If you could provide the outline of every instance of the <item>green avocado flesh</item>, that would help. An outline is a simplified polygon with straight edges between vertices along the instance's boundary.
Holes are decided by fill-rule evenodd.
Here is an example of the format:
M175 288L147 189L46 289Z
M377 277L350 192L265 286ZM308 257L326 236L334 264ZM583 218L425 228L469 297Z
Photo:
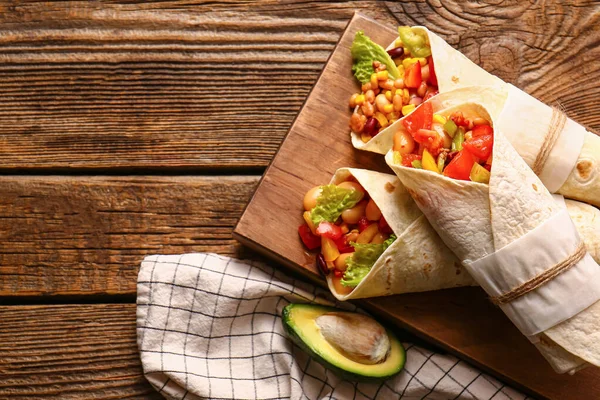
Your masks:
M370 381L387 379L401 371L405 363L405 351L402 345L391 332L387 330L391 348L387 356L383 362L371 365L359 363L348 358L325 340L315 320L320 316L326 313L340 310L334 308L307 304L290 304L284 308L282 316L284 326L290 338L313 358L338 375L346 379L356 381ZM351 336L348 340L352 340Z

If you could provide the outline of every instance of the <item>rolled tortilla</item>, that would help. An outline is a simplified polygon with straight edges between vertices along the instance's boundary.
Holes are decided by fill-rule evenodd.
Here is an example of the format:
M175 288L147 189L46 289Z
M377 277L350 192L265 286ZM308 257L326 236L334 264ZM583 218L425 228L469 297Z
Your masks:
M386 153L386 161L394 171L442 239L464 264L474 263L503 249L560 214L562 208L518 155L501 131L495 128L495 134L490 185L467 181L454 180L427 170L409 168L394 164L393 150ZM591 279L584 280L586 287L578 296L589 294L588 303L553 303L559 310L571 308L577 314L529 336L558 373L578 370L587 362L600 367L600 301L600 278L600 266L586 256L580 263L587 265ZM496 123L484 107L475 102L458 107L462 110L471 110L491 121L494 127ZM521 271L511 269L511 265L501 265L500 271L508 282ZM580 272L579 264L561 275ZM555 281L553 280L534 291L534 295ZM507 307L501 306L508 316L512 302ZM545 298L552 305L553 295Z
M360 183L380 209L384 217L397 237L374 264L370 271L351 293L344 295L336 293L330 274L327 279L331 293L339 300L346 300L434 290L472 285L476 284L456 257L444 244L428 222L398 178L394 175L359 169L342 168L337 170L330 183L338 184L346 180L351 175Z
M434 62L440 95L435 97L447 95L442 101L446 102L453 101L463 103L467 101L475 101L485 106L492 117L496 119L498 129L502 131L520 155L530 167L534 165L550 130L555 121L553 117L553 109L535 98L484 70L425 27L412 27L428 36ZM600 207L600 137L568 118L538 175L550 192L562 194L566 197L583 201ZM358 149L384 154L393 146L393 134L402 120L398 120L366 143L355 133L351 133L352 143Z

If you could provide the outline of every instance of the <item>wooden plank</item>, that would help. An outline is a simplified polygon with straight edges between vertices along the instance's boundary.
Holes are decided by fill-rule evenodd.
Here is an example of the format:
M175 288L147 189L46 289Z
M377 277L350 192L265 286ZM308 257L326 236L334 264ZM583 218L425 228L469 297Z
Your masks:
M376 22L357 15L350 23L258 188L234 232L234 236L244 243L317 281L321 281L315 267L315 257L304 249L297 235L296 229L303 221L301 216L303 195L311 187L328 182L336 169L343 166L385 170L382 158L352 150L347 130L348 116L346 103L327 102L323 99L347 99L358 86L350 72L351 60L347 50L357 30L368 31L375 41L390 42L395 36L394 32ZM600 398L600 369L594 367L572 377L556 374L542 356L499 310L491 305L480 288L459 289L371 299L360 302L368 309L468 360L502 379L541 397L583 399ZM329 135L321 134L324 124L328 128ZM260 211L271 210L267 215ZM262 226L269 226L268 233Z
M144 256L157 253L172 254L192 252L213 252L244 257L253 255L231 239L231 232L259 179L251 176L231 177L122 177L0 176L0 234L3 243L0 249L0 296L44 295L135 294L135 284L139 265Z
M485 68L546 101L560 100L572 117L594 128L600 128L600 113L595 105L600 89L594 83L600 78L598 35L599 26L591 16L596 14L594 2L576 1L564 6L559 0L523 4L507 8L445 0L443 7L433 3L288 1L284 7L266 0L257 2L144 2L140 1L103 3L93 2L28 2L17 5L0 0L0 170L29 169L201 169L264 168L270 161L350 17L356 9L392 26L398 24L425 24Z
M143 376L136 340L135 315L135 304L118 305L13 306L0 308L0 398L21 399L130 399L134 398L155 399L162 398L150 385Z

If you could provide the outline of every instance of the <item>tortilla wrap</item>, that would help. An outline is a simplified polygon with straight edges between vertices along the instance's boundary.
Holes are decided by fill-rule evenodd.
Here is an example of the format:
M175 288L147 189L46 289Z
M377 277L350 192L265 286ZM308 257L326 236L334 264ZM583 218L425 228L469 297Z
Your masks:
M393 150L386 153L386 161L394 171L442 239L464 264L475 262L495 253L526 235L561 212L561 207L514 149L500 130L495 129L491 176L489 185L468 181L455 180L427 170L410 168L394 164ZM587 362L600 367L600 302L598 298L598 280L591 279L586 282L590 287L592 301L586 305L580 304L576 315L529 337L558 373L579 370ZM468 103L462 106L438 111L444 116L458 108L467 112L474 112L491 121L493 126L498 126L482 104ZM510 270L511 265L502 265L499 270L508 277L519 272ZM547 289L555 280L551 280L526 296ZM592 270L595 275L600 271L600 266L592 260ZM570 308L572 304L554 303L555 307ZM577 267L561 274L563 278L572 271L578 272ZM587 255L577 266L584 262L588 265ZM552 302L552 296L547 296L547 301ZM507 309L501 307L508 315Z
M455 102L463 103L469 101L473 101L483 105L497 122L497 128L503 132L522 158L532 167L551 127L553 109L535 98L489 73L474 63L434 33L423 27L412 27L428 36L434 62L440 95L445 98L430 101ZM568 118L563 129L551 150L547 160L539 174L541 180L550 192L562 194L566 197L584 201L600 207L600 137ZM392 147L394 134L401 119L379 133L365 144L357 133L352 132L351 137L354 148L384 154ZM393 42L388 48L393 47Z
M434 290L472 285L476 284L456 257L444 244L398 179L395 175L359 169L342 168L337 170L330 183L339 184L352 175L363 187L377 205L397 238L382 254L362 281L348 295L340 295L335 291L330 275L326 278L331 292L339 300L346 300Z

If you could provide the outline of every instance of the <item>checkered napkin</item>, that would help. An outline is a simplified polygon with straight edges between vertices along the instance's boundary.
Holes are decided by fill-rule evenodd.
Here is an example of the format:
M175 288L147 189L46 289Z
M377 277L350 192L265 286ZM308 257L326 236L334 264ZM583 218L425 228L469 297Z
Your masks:
M337 303L327 292L306 283L291 279L272 268L256 262L238 260L212 254L187 254L172 256L158 255L147 257L142 263L138 278L137 319L138 343L145 377L166 399L278 399L282 398L309 399L527 399L523 395L451 356L438 354L407 343L407 361L404 370L397 376L379 384L357 383L342 380L313 360L287 338L280 317L283 308L291 302L307 302L333 306L355 311L354 305Z

